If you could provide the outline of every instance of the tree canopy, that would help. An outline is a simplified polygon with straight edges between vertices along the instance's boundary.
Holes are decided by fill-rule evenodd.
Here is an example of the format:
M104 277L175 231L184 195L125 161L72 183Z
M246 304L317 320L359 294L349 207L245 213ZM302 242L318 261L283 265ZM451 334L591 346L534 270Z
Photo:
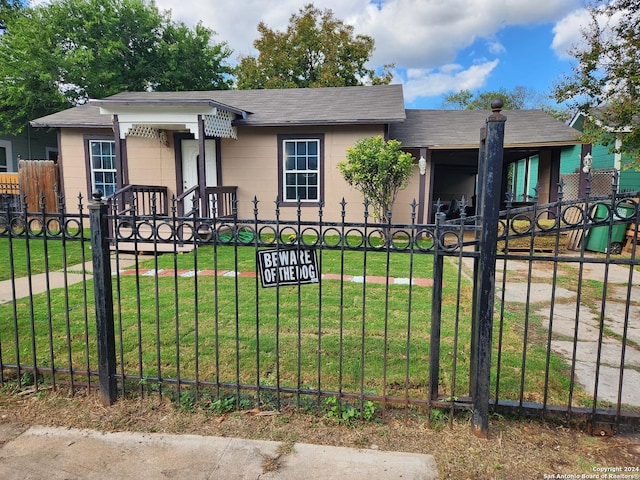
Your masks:
M199 24L193 29L172 21L169 12L160 12L153 2L145 0L55 0L50 3L20 10L20 14L7 16L5 33L0 36L0 129L4 132L16 133L22 130L29 120L85 102L89 98L101 98L124 91L226 89L232 86L230 75L233 68L226 62L231 53L225 42L216 44L212 40L214 32Z
M612 151L616 151L629 156L635 166L640 166L640 130L637 126L640 122L640 0L625 0L603 1L599 0L589 8L591 19L589 27L582 30L585 46L574 49L571 53L577 61L572 76L564 78L555 91L556 100L569 102L576 110L584 112L591 121L587 122L583 139L585 143L601 144L610 146ZM621 143L616 146L616 139Z
M0 33L4 32L6 28L6 23L16 15L24 6L23 0L0 0Z
M385 222L387 218L387 212L391 212L397 196L400 190L406 187L411 176L413 159L412 155L401 150L401 143L396 140L385 141L381 136L361 138L353 147L347 149L347 160L338 164L338 168L348 184L359 190L370 203L373 209L373 217L379 222Z
M253 43L258 52L258 57L242 56L236 69L237 87L241 89L325 87L371 84L389 84L392 78L390 71L391 65L386 66L380 76L366 66L374 50L374 41L371 37L354 33L353 27L336 18L330 9L320 10L309 4L290 17L289 25L285 32L274 31L263 22L258 25L259 38Z
M498 98L502 100L504 105L504 110L516 110L528 108L532 108L539 100L539 95L531 89L522 86L518 86L509 91L505 88L489 91L481 91L473 93L469 90L463 90L447 95L444 100L442 105L444 109L467 110L489 110L492 100Z

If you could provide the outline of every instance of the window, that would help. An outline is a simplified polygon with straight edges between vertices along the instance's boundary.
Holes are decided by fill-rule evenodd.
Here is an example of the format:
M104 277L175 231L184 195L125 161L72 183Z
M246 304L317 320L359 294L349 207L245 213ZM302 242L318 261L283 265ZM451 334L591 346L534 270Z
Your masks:
M113 194L117 189L117 175L116 166L115 143L113 140L89 140L89 158L91 169L92 193L100 189L105 197Z
M280 191L283 202L295 202L299 200L304 203L319 203L322 197L321 170L323 159L323 136L288 137L279 135L280 144L279 149L280 163L279 167L281 183Z
M0 172L6 172L8 171L7 152L5 147L0 147Z
M9 172L13 171L12 158L12 143L7 140L0 140L0 172Z

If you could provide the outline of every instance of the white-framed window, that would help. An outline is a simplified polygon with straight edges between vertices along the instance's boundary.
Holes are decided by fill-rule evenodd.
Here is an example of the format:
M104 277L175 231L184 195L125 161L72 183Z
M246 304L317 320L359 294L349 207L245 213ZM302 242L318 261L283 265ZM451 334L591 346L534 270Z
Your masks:
M281 166L281 197L284 202L319 202L322 196L321 181L321 171L323 150L322 137L318 136L288 138L282 135L280 138L281 144L280 148L281 156L280 162Z
M116 161L115 142L112 140L89 140L89 161L91 168L92 192L101 191L104 197L112 195L117 189L117 178Z

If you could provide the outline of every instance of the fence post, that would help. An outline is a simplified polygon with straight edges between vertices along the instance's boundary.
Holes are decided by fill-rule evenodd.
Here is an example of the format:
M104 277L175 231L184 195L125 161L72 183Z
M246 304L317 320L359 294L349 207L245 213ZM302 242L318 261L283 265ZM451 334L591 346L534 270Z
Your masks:
M495 272L499 214L502 191L505 116L501 114L503 103L500 99L491 102L492 113L487 119L485 128L482 133L481 146L482 154L479 159L479 175L481 184L479 201L480 209L480 246L478 268L475 273L474 316L472 323L472 344L475 346L472 357L473 408L472 423L473 432L477 437L488 438L488 428L490 374L492 350L492 334L494 306Z
M114 319L110 255L108 235L108 207L102 200L102 192L95 192L89 205L93 270L98 357L98 367L100 398L103 405L108 406L114 404L116 397L116 365Z
M434 235L433 285L432 292L431 319L430 348L430 362L429 389L430 401L438 400L439 390L439 377L440 371L439 367L440 353L441 317L443 278L443 256L441 252L442 246L441 239L443 232L442 228L445 218L445 214L440 211L440 203L438 202L437 212L435 216L436 224Z

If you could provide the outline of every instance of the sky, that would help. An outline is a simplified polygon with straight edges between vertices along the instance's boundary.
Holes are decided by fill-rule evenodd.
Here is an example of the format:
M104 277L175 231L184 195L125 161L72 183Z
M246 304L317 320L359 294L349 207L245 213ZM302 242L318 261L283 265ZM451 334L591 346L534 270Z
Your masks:
M564 74L571 74L573 58L567 52L581 41L581 24L586 25L588 17L582 0L313 0L316 8L332 10L336 18L354 27L355 33L369 35L374 39L376 48L368 66L374 69L386 64L395 64L393 83L402 83L407 108L441 108L445 95L465 89L474 92L521 86L533 89L541 95L547 95ZM263 20L272 30L285 31L292 14L297 13L309 0L154 0L159 10L170 10L172 19L192 26L199 22L216 32L215 42L226 41L233 52L229 60L235 64L239 56L254 55L253 41L258 37L257 26Z
M390 63L395 64L393 83L402 83L407 108L440 108L445 95L466 89L473 92L521 86L530 88L543 95L547 95L564 74L571 74L574 59L567 53L581 42L581 27L588 19L582 0L314 0L314 5L321 9L331 9L337 18L353 26L355 33L372 36L376 47L368 67L377 68ZM226 41L233 52L231 61L236 63L238 56L256 54L252 42L258 37L257 24L263 20L272 30L285 31L292 13L297 13L308 1L297 0L155 0L159 10L171 10L172 20L182 21L191 26L199 22L217 32L215 42Z

